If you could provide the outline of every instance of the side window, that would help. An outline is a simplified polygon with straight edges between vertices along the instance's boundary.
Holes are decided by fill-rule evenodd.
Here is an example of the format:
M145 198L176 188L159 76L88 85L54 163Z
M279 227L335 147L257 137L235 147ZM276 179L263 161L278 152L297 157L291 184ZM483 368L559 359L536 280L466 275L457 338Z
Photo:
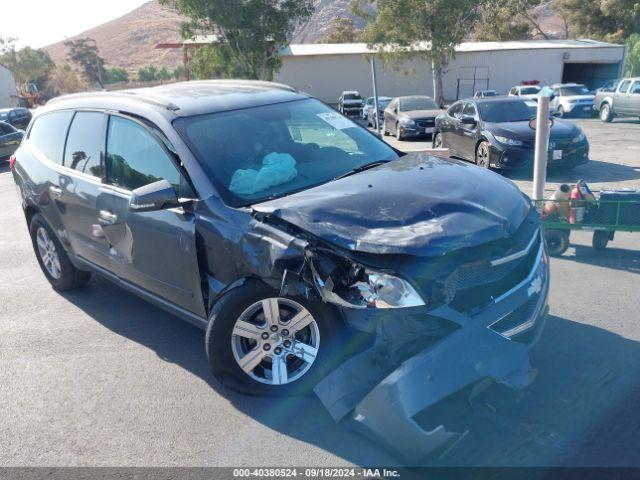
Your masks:
M63 165L81 172L102 178L104 173L104 169L101 159L104 143L104 138L106 115L96 112L77 112L74 117L68 134Z
M476 110L474 105L470 103L466 103L464 106L463 111L463 116L476 118Z
M106 160L108 183L129 190L133 190L142 186L164 179L170 182L178 192L180 181L180 174L176 167L157 141L145 128L130 120L112 115L109 120Z
M621 83L618 90L619 93L626 93L629 88L631 81L627 80Z
M38 150L51 161L60 164L62 163L63 149L68 128L73 112L69 111L60 111L43 115L34 122L29 134L29 143L33 145Z
M5 123L1 122L0 123L0 136L9 135L15 132L15 130L9 125Z
M640 81L635 81L630 90L630 93L633 94L640 94Z
M453 104L448 111L448 115L452 117L459 118L462 111L463 106L463 102Z

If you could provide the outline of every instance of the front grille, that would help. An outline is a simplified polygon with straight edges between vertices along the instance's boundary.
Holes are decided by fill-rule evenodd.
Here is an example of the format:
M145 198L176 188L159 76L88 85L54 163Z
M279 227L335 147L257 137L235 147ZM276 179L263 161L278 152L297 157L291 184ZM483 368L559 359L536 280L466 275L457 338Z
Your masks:
M504 317L499 320L490 326L491 329L499 333L510 337L521 332L512 332L517 328L528 322L536 315L541 299L542 292L537 294L532 295L527 301Z
M436 126L435 125L435 118L430 118L428 119L420 119L415 121L418 127L423 128L427 128Z
M539 250L541 238L537 230L526 255L492 266L490 261L475 262L462 265L455 270L445 281L443 287L443 292L450 305L455 309L463 313L467 313L479 310L490 304L493 300L523 281L535 266L535 262Z

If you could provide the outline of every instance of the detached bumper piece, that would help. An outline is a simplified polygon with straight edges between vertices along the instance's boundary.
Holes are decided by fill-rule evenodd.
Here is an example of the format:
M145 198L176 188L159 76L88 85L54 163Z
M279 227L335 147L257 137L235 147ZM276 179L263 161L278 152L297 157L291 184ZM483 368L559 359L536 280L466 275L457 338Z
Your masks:
M545 319L549 278L548 261L542 242L535 242L533 266L525 279L478 312L463 314L446 304L430 311L425 307L412 308L399 315L380 314L375 344L341 365L316 386L315 392L336 421L346 421L376 441L384 444L408 464L415 464L429 455L447 451L465 436L468 431L448 427L435 417L426 430L417 423L416 415L423 419L429 408L463 390L496 382L517 390L525 388L534 380L536 374L529 361L529 348L539 335ZM443 335L441 325L453 326ZM430 345L426 338L432 338Z

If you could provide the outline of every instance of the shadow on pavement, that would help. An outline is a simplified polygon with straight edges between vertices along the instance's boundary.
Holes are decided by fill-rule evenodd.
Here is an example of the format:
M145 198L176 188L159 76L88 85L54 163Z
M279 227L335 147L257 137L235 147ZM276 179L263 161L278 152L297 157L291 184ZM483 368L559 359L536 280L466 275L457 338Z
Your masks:
M583 179L588 183L617 182L640 179L640 168L621 164L596 160L590 160L586 164L577 166L573 168L550 168L547 173L547 181L549 182L574 184L577 180ZM512 180L532 180L532 168L528 167L521 170L507 171L503 172L504 176Z
M596 250L590 246L578 245L573 245L575 252L573 255L569 254L563 254L563 259L587 264L597 266L640 274L640 251L615 248L615 238L605 250ZM637 234L640 238L640 233Z
M537 379L527 390L517 393L504 391L498 386L492 387L475 400L473 410L468 406L471 421L469 435L444 458L428 463L437 466L474 466L621 465L640 464L635 447L640 443L640 410L637 405L640 395L637 379L640 375L640 347L637 342L623 338L605 329L551 316L541 340L532 353L532 364L540 370ZM270 428L283 434L317 446L358 465L397 465L398 461L367 440L334 423L318 400L314 396L291 398L264 398L243 396L227 390L211 377L205 353L203 332L125 292L105 280L95 278L85 289L64 294L66 298L108 329L153 351L163 360L180 366L192 374L204 379L216 392L228 398L237 409Z

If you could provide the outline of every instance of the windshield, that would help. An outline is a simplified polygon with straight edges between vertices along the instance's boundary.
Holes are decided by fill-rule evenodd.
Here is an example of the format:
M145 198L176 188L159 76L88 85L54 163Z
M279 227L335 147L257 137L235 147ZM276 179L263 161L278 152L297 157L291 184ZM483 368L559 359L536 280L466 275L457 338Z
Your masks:
M397 159L397 154L389 146L358 125L317 100L305 100L233 111L182 118L173 122L176 128L195 153L204 167L217 184L225 201L233 206L243 206L282 196L327 182L352 170L374 162Z
M403 111L426 110L435 110L439 108L433 99L429 97L409 97L411 98L400 99L400 110Z
M523 87L525 88L521 88L520 93L521 91L521 95L533 95L539 93L540 90L542 90L538 87Z
M480 116L484 121L493 123L510 122L527 121L536 116L536 106L535 102L517 101L491 101L493 102L479 103L478 105Z
M584 86L573 86L569 87L563 87L560 89L563 96L586 95L590 93L588 89Z
M354 94L345 94L343 98L345 99L343 100L362 100L362 98L360 95Z

